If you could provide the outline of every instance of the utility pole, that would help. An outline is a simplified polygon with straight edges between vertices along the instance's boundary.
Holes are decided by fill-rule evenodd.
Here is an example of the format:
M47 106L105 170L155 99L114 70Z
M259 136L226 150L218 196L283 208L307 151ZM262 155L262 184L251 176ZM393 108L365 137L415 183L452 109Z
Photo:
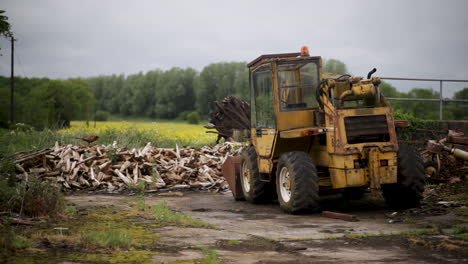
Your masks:
M11 69L10 86L11 90L10 99L10 125L14 125L15 124L14 107L14 42L15 40L13 36L11 36Z

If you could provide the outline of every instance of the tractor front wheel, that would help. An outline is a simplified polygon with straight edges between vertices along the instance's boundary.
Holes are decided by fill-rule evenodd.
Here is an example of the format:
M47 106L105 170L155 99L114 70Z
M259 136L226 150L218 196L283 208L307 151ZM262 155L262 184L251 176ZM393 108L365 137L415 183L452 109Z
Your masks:
M307 153L299 151L293 151L282 154L280 158L277 166L276 185L278 200L283 211L294 214L304 211L313 211L318 209L318 195L319 189L317 171L315 166L311 158Z
M386 184L382 186L383 195L388 206L394 208L400 208L402 209L416 207L420 205L420 201L422 198L422 194L424 190L425 178L425 171L422 159L418 152L412 147L405 145L401 145L397 156L398 168L398 182L395 184Z
M268 182L261 181L260 175L257 162L257 155L255 150L253 146L250 146L242 151L241 156L241 170L240 181L243 193L246 200L253 203L262 203L271 200L270 195L269 196L271 187Z

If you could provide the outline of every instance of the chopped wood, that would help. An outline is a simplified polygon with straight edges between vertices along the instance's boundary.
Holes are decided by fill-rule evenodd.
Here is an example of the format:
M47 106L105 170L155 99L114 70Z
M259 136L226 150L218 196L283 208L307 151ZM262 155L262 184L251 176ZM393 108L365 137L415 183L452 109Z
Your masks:
M125 182L123 183L127 183L125 184L130 185L131 183L130 179L129 179L123 174L122 173L122 172L116 169L114 171L117 176Z
M221 165L229 155L238 155L242 149L240 144L227 142L222 144L195 149L190 147L180 148L177 144L174 149L158 148L149 143L142 148L129 149L125 148L117 148L116 143L106 146L61 145L57 143L51 148L38 151L17 153L12 156L14 160L18 178L24 180L31 174L40 176L42 180L50 180L59 184L66 190L82 190L112 192L121 191L132 185L137 184L141 181L145 184L145 188L155 191L162 188L171 189L206 189L218 191L223 191L229 188L221 174ZM89 157L84 157L84 153L88 153Z
M93 159L99 157L97 155L93 155L93 156L87 158L79 162L78 165L86 162Z

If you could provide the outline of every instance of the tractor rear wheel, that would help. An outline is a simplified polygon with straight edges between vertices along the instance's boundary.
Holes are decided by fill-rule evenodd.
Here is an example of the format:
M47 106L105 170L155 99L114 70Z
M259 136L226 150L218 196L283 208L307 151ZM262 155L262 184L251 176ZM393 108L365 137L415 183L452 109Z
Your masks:
M240 181L243 193L246 200L253 203L262 203L271 200L270 189L272 188L268 182L261 181L257 160L257 154L254 147L250 146L242 151L241 156L241 170Z
M424 190L425 178L425 171L422 159L418 152L412 147L405 145L400 145L397 158L398 166L398 182L395 184L386 184L382 186L383 195L388 206L394 208L407 208L418 207L422 198L422 194Z
M294 214L304 211L313 211L318 209L318 195L319 189L317 171L315 166L311 158L307 153L300 151L293 151L282 154L280 158L277 166L276 185L278 200L283 211Z

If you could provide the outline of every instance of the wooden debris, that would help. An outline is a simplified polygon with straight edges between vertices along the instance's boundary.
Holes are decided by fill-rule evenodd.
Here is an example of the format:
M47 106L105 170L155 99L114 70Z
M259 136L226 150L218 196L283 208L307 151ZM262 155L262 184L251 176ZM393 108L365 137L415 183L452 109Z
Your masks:
M155 147L149 143L143 148L137 149L117 148L115 142L111 145L88 145L84 146L70 145L61 145L56 143L54 147L37 151L16 153L12 156L15 161L18 178L34 175L40 176L42 180L50 180L62 185L65 190L88 190L110 192L118 192L137 184L145 184L147 189L154 191L163 188L169 190L198 189L206 189L218 191L222 191L229 188L222 176L221 165L230 155L239 155L242 149L242 145L229 142L212 146L206 146L199 149L189 147L181 148L177 145L175 149L159 148Z
M204 127L209 128L215 128L218 132L212 131L207 131L210 133L217 133L218 137L216 142L217 144L222 137L226 140L231 140L234 135L234 131L249 131L250 127L250 105L245 101L239 98L232 96L224 98L221 102L215 102L216 110L210 114L210 125Z

